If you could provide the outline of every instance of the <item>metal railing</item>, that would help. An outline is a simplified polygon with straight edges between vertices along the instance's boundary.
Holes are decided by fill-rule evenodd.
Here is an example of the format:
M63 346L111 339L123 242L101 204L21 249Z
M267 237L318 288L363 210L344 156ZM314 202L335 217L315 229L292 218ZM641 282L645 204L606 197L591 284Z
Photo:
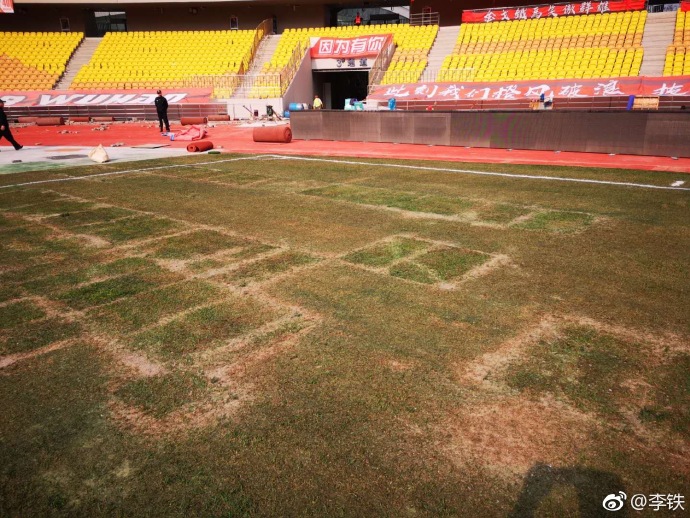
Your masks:
M459 69L444 69L440 70L436 73L435 80L437 82L469 82L473 81L476 74L475 68L461 68Z
M409 24L418 26L423 25L439 25L440 21L440 16L438 12L425 12L419 13L411 14L409 20Z
M187 77L182 80L185 87L198 88L213 88L213 98L224 98L232 96L235 91L243 84L243 80L246 76L245 72L249 67L264 36L272 32L272 20L266 18L256 27L253 41L251 47L243 57L240 66L239 73L216 75L196 75Z
M390 38L387 44L384 46L374 62L369 72L369 79L368 84L369 88L379 83L382 79L388 67L396 49L393 38Z
M441 71L429 70L424 70L423 72L408 70L389 71L385 77L386 83L378 82L369 84L369 93L373 92L376 88L391 85L403 84L443 82L472 82L476 73L474 68L463 68L462 69L440 70Z
M281 84L285 85L283 92L285 91L295 76L300 66L309 47L309 43L299 42L290 57L287 64L280 73L281 79Z

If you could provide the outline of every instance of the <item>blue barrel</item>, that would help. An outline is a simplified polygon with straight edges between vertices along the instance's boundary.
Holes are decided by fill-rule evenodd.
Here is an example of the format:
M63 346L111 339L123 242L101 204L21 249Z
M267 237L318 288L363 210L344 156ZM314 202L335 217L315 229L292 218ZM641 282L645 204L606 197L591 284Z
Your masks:
M285 118L289 118L290 116L290 112L289 110L285 110L284 112L284 116Z
M303 103L290 103L288 107L290 111L298 111L303 110Z

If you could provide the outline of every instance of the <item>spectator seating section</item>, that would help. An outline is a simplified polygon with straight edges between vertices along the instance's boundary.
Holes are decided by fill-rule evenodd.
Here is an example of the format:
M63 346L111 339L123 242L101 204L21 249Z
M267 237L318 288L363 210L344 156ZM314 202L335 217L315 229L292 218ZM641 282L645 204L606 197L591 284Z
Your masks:
M115 32L107 33L93 55L89 63L80 69L72 84L73 89L113 88L120 89L167 89L193 85L216 86L215 78L221 79L225 75L242 73L247 69L252 58L253 47L257 31L229 31L201 31ZM215 96L228 97L232 91L214 92ZM225 91L232 88L225 86Z
M41 90L52 89L64 73L66 64L83 39L83 33L69 32L0 32L0 90Z
M395 83L404 75L406 81L416 82L426 66L428 53L434 43L438 30L438 25L415 26L405 25L370 25L366 26L349 26L288 29L283 32L279 44L269 62L265 63L262 70L262 74L276 74L275 79L268 77L261 82L255 84L248 96L256 98L276 97L283 94L278 76L288 63L295 49L300 43L308 45L311 37L331 37L350 38L360 36L378 34L393 34L396 50L381 84Z
M689 11L684 11L677 10L675 28L673 39L673 43L667 48L663 72L663 76L671 76L690 75L690 20Z
M638 76L643 56L642 38L647 15L647 11L630 11L626 12L604 13L523 20L463 24L453 53L446 57L436 81L466 81L487 82L521 80L614 77Z

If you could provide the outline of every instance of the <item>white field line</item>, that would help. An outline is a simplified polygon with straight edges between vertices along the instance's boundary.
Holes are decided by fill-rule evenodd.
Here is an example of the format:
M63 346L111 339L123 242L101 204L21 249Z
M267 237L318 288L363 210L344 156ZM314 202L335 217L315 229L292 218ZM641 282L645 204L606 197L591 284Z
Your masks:
M202 165L207 165L244 160L253 160L265 158L274 159L275 157L271 155L257 155L259 156L244 157L221 160L216 160L208 162L202 162L191 164L180 164L160 166L146 168L115 171L90 175L72 177L37 181L21 183L10 185L0 186L0 189L5 189L50 183L57 183L69 181L83 180L93 178L134 173L138 173L182 167L194 167Z
M502 177L523 179L556 181L630 187L652 189L669 190L690 191L689 187L664 186L658 185L586 179L532 175L515 174L473 170L444 168L383 163L376 163L316 158L299 157L283 155L268 155L277 158L281 158L285 160L296 160L322 162L355 165L363 165L427 171L432 171Z

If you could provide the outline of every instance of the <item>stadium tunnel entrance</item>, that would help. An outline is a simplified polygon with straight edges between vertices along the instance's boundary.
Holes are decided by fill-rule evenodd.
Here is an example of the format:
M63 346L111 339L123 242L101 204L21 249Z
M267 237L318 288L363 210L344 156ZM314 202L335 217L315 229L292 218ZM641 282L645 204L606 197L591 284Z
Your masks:
M360 71L315 71L313 73L313 82L314 92L320 96L324 104L324 109L344 109L346 99L351 98L362 100L366 98L368 93L368 70Z

